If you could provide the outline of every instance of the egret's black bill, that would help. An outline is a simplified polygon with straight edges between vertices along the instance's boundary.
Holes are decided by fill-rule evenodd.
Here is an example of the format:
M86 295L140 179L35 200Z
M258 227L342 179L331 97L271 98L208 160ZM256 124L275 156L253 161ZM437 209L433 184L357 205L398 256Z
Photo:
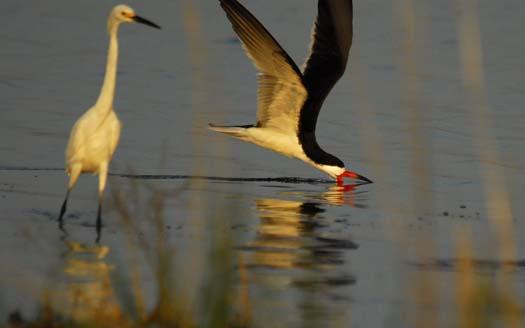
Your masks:
M159 29L161 29L162 28L158 25L144 18L137 15L136 15L132 18L135 22L139 23L153 27Z

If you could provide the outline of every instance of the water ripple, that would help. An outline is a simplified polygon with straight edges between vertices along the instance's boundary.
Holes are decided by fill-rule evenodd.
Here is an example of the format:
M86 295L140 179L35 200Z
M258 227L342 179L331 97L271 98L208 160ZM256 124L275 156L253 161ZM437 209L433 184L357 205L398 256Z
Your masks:
M114 176L131 179L152 180L197 180L218 181L241 182L272 182L289 183L322 184L333 184L334 180L313 178L291 177L261 177L257 178L253 177L227 177L215 176L193 175L146 174L135 174L113 173L109 173L110 176ZM5 166L0 166L0 171L64 171L64 168L45 167Z

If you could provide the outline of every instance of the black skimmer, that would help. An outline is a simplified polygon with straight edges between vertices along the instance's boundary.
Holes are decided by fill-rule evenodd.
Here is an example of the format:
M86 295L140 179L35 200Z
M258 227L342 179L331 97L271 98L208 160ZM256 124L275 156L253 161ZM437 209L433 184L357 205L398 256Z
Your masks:
M336 157L324 151L318 144L315 134L316 123L323 102L335 84L344 73L353 36L353 11L352 0L318 0L318 14L313 30L311 50L302 73L290 57L260 22L244 7L237 0L219 0L242 44L244 49L258 71L258 98L257 123L253 125L227 126L210 125L211 129L301 160L324 172L341 184L346 177L372 183L369 179L354 172L346 170L344 163Z

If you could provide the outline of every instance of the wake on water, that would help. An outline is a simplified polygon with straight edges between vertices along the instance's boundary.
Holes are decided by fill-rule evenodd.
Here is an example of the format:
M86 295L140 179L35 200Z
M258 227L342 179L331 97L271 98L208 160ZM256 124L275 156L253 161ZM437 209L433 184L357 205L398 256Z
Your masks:
M331 184L335 182L333 180L313 178L291 177L225 177L215 176L193 175L171 175L139 174L109 173L109 175L123 178L149 180L202 180L215 181L238 182L273 182L297 184L301 183L310 184ZM64 168L38 167L29 167L21 166L17 167L9 166L0 167L0 171L64 171Z

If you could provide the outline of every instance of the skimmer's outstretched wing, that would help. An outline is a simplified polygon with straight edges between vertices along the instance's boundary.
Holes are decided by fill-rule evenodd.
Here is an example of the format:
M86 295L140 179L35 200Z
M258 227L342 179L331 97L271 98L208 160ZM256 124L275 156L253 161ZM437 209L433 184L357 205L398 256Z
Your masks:
M304 110L313 112L301 113L301 129L307 132L314 132L320 109L325 99L335 84L344 73L346 66L353 35L353 9L352 0L318 0L318 15L313 27L312 38L312 42L309 56L305 62L303 74L303 82L308 92L311 106L305 106Z
M299 115L307 95L307 91L303 84L301 72L293 61L266 29L253 15L236 0L220 0L221 7L225 10L227 16L240 39L246 52L258 70L258 95L257 126L271 128L288 134L297 133L299 122Z

